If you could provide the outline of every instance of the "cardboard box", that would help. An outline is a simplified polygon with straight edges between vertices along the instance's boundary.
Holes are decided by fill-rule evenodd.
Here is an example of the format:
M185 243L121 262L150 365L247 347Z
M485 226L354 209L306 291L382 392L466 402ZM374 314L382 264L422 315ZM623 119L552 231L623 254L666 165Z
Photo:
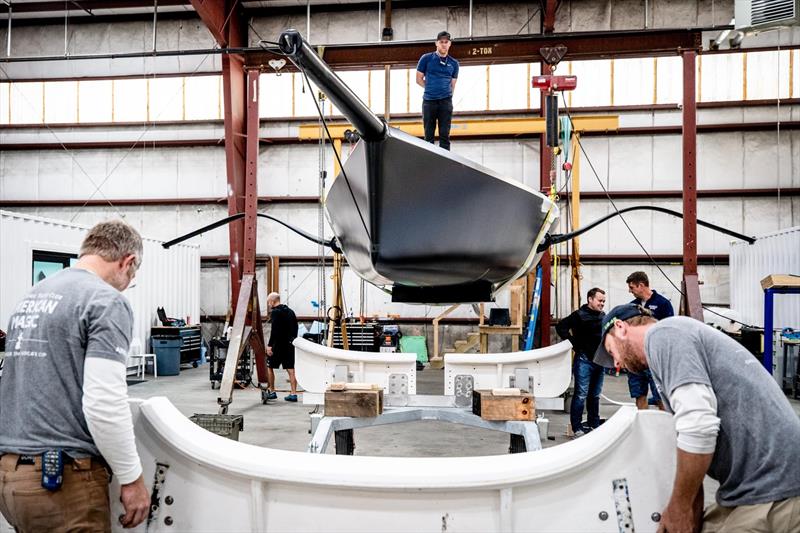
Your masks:
M473 405L472 412L485 420L504 421L512 420L531 421L535 420L535 400L532 394L521 390L499 389L495 390L473 390Z

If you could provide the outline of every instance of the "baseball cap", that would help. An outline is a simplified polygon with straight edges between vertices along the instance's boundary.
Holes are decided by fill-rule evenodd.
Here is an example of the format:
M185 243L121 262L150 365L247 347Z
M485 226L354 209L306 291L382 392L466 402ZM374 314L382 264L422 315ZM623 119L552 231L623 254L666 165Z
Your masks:
M604 346L604 340L606 335L612 328L617 321L623 321L638 316L652 316L652 312L638 304L629 303L614 307L611 311L606 314L602 322L600 343L593 359L594 363L607 368L615 368L615 363L613 358L607 351Z
M451 37L450 33L446 31L442 31L438 33L437 37L437 41L443 38L447 38L447 40L452 40Z

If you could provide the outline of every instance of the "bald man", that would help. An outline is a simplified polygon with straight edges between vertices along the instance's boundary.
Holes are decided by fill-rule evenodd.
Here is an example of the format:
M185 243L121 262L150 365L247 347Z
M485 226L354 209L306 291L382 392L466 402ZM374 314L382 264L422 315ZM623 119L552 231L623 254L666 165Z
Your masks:
M285 401L297 402L297 382L294 369L295 357L294 347L292 341L297 337L298 325L295 313L286 305L281 303L280 294L272 292L268 295L267 300L271 325L271 332L267 347L268 365L268 386L269 390L268 399L278 399L275 390L275 377L274 370L282 366L288 373L292 392L284 398Z

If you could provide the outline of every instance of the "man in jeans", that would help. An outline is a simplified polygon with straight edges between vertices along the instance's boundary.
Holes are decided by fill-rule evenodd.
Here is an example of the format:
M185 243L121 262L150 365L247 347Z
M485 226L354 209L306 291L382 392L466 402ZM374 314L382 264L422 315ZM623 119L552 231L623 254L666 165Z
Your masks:
M127 400L126 359L132 334L133 314L127 299L120 293L130 285L142 260L142 240L137 231L121 221L107 221L94 226L83 241L77 264L37 283L15 307L9 322L4 370L0 386L0 511L17 532L64 531L110 531L109 468L120 484L125 515L118 518L124 527L135 527L147 518L150 501L136 447L131 414ZM62 483L45 487L41 468L45 452L61 455Z
M424 89L422 108L425 140L433 144L437 121L439 129L439 144L442 149L450 150L450 131L453 108L452 97L459 73L459 62L449 55L449 51L451 44L451 38L449 32L443 31L437 35L435 51L423 55L418 62L416 77L416 83Z
M606 300L605 291L599 288L592 288L587 295L587 304L560 321L556 329L560 337L571 342L575 351L573 369L575 386L570 411L570 418L572 430L576 439L600 425L599 410L599 399L604 379L604 369L593 362L594 355L599 345L601 337L601 324L605 314L603 310ZM585 404L588 412L587 427L583 426L582 419Z
M674 310L669 300L649 287L649 279L646 273L642 271L637 271L630 274L626 280L630 293L636 298L630 303L640 305L651 312L653 318L660 320L674 316ZM628 381L630 396L635 399L636 404L639 409L648 409L648 387L651 394L651 402L663 410L663 404L649 369L644 369L641 374L628 373Z

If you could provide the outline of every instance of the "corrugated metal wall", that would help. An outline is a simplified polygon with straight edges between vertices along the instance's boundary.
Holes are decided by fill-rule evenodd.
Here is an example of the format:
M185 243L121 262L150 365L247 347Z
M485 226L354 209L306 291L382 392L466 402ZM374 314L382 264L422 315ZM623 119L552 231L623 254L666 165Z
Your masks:
M754 245L738 242L731 243L730 261L731 307L740 313L746 322L760 326L764 326L764 294L759 281L770 274L791 274L800 275L800 226L760 236ZM776 295L774 301L774 328L792 327L800 329L800 295Z
M157 322L156 309L162 305L170 316L191 318L192 322L199 322L200 251L198 245L178 245L166 250L162 248L160 240L144 239L144 255L143 262L132 287L124 292L134 311L134 335L147 347L150 327ZM32 286L32 251L37 250L77 254L88 227L64 222L14 213L6 211L0 211L0 313L0 327L5 328L15 305Z

